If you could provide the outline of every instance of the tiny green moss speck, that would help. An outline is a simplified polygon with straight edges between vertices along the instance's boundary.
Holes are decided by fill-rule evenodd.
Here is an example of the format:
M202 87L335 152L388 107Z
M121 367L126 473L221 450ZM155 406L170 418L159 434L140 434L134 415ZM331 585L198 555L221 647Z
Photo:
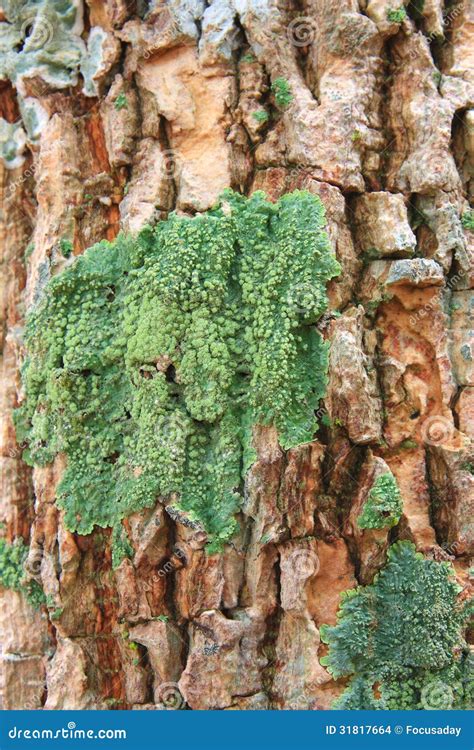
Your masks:
M128 108L128 101L126 96L125 93L121 92L116 98L114 101L114 107L116 110L120 110L126 108Z
M271 89L274 95L275 102L279 108L284 109L289 106L289 105L293 99L293 96L289 82L283 77L279 77L274 80L271 85Z
M387 9L387 20L393 23L402 23L407 17L406 11L404 7L398 8Z
M254 112L253 111L252 117L259 123L263 123L268 121L269 117L268 113L265 109L261 109Z
M405 450L409 450L418 448L418 444L415 440L411 439L404 439L400 445L400 448Z

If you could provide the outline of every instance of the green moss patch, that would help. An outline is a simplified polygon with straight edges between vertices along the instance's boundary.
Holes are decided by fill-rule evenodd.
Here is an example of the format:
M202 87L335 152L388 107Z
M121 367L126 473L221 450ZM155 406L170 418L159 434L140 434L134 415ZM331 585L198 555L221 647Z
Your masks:
M337 625L321 627L321 637L329 646L329 653L321 661L335 678L351 676L350 683L334 707L341 709L401 709L467 708L471 698L472 682L468 672L472 667L462 633L467 614L458 602L459 587L455 581L453 567L448 563L431 560L418 553L412 543L404 541L391 546L387 564L370 585L345 592L342 596Z
M247 199L228 190L215 208L193 218L173 215L153 228L145 228L137 238L125 236L93 246L49 282L41 300L28 317L26 332L28 355L22 373L26 399L16 414L18 440L27 441L26 459L35 464L46 465L60 452L67 455L67 468L58 489L57 504L64 510L67 528L86 535L96 526L114 526L131 513L154 505L159 497L177 497L181 508L203 524L211 538L210 550L218 549L236 530L235 514L241 503L242 478L252 460L251 425L275 425L284 449L313 439L317 425L314 412L326 388L328 346L313 325L327 307L326 282L340 272L325 231L324 209L318 197L297 191L272 204L260 192Z

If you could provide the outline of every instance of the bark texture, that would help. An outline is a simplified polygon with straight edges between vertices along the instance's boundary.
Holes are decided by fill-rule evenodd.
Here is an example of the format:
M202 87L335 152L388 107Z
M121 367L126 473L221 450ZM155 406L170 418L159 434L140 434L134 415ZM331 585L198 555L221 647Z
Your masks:
M149 3L120 0L86 0L82 40L102 39L100 61L82 68L76 83L61 87L37 68L19 82L0 81L0 116L8 123L21 123L18 96L41 104L38 132L16 135L14 155L0 160L1 342L0 450L2 535L10 542L21 536L30 546L27 569L44 590L49 606L34 610L20 591L0 590L3 708L61 708L327 709L344 688L318 661L327 652L318 632L322 624L335 624L340 592L370 581L385 562L388 545L397 539L409 539L428 557L453 560L459 582L467 591L469 562L474 547L473 518L474 353L472 328L474 231L468 205L474 194L474 18L471 4L428 0L409 4L395 21L390 0L188 0ZM260 188L273 200L297 187L318 194L326 207L329 234L343 272L329 284L330 309L318 326L331 345L328 391L319 411L324 421L314 441L284 453L272 428L259 428L254 437L258 457L247 477L238 537L219 554L206 555L204 538L179 514L170 514L162 503L127 520L135 555L112 570L109 530L97 529L86 537L68 532L54 501L64 461L31 470L22 460L22 448L16 442L11 413L21 400L22 328L25 314L49 278L65 264L60 242L68 241L77 256L93 243L165 218L171 210L192 213L208 209L227 186L249 194ZM399 524L390 530L360 529L355 521L378 476L390 469L396 477L404 506ZM274 82L282 78L290 85L291 102L279 107Z

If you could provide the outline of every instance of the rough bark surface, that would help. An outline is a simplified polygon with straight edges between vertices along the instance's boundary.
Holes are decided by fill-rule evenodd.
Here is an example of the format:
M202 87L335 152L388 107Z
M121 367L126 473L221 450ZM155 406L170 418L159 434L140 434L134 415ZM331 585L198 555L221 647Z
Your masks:
M434 559L452 559L461 585L468 588L469 560L474 548L473 517L474 352L472 327L474 232L463 221L474 193L474 20L469 2L426 1L421 12L409 5L401 22L389 21L389 0L221 0L157 3L86 0L83 40L102 29L108 44L87 92L80 76L77 85L59 89L36 75L22 83L45 112L40 132L11 164L0 160L1 344L0 449L2 534L9 541L21 536L30 546L28 569L44 589L49 604L36 612L18 591L0 590L3 708L61 708L327 709L343 688L318 661L327 649L320 641L319 626L335 623L340 593L358 583L371 583L394 539L408 539ZM86 538L68 532L53 500L64 462L32 470L22 462L22 448L16 442L11 412L21 400L22 328L26 312L50 276L62 269L61 240L70 238L75 256L97 241L161 220L172 210L190 213L206 210L229 185L248 194L262 188L272 200L298 187L319 195L326 207L329 235L344 272L329 284L330 311L318 325L331 344L328 392L319 412L327 415L314 441L284 453L272 428L261 428L255 437L258 458L247 476L240 535L219 554L207 555L201 534L160 504L127 520L135 555L112 570L109 530L97 529ZM376 478L390 467L403 498L403 515L394 530L359 529L355 520ZM10 123L19 122L17 91L7 80L0 82L0 116ZM289 83L293 99L285 108L276 106L270 84L280 77Z

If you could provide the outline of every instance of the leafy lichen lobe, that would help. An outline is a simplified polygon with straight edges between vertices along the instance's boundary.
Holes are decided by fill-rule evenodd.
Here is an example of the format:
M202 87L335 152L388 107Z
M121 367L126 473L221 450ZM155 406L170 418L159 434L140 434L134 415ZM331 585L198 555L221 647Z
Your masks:
M468 674L473 665L461 633L467 615L458 601L459 587L454 578L454 571L449 563L431 560L418 553L411 542L401 541L390 547L387 563L371 585L350 590L343 594L336 625L321 627L321 637L329 646L329 653L321 661L335 679L348 675L352 679L334 707L341 709L402 709L466 708L471 700L472 680ZM441 682L444 686L440 695L438 688Z
M67 528L87 535L95 526L116 526L121 519L142 508L153 506L159 497L176 499L193 520L201 521L209 535L211 552L235 533L242 478L252 457L251 434L252 424L274 424L285 449L312 439L317 428L314 411L325 391L328 350L314 324L327 307L326 282L340 271L324 229L324 209L318 197L297 190L272 205L261 192L248 199L227 190L217 207L193 218L173 214L154 228L145 228L137 238L121 235L112 243L102 242L89 249L49 282L43 297L28 317L26 337L28 356L22 371L26 397L16 416L18 438L28 444L27 456L31 463L45 464L61 453L67 455L67 468L58 489L57 503L64 509Z

